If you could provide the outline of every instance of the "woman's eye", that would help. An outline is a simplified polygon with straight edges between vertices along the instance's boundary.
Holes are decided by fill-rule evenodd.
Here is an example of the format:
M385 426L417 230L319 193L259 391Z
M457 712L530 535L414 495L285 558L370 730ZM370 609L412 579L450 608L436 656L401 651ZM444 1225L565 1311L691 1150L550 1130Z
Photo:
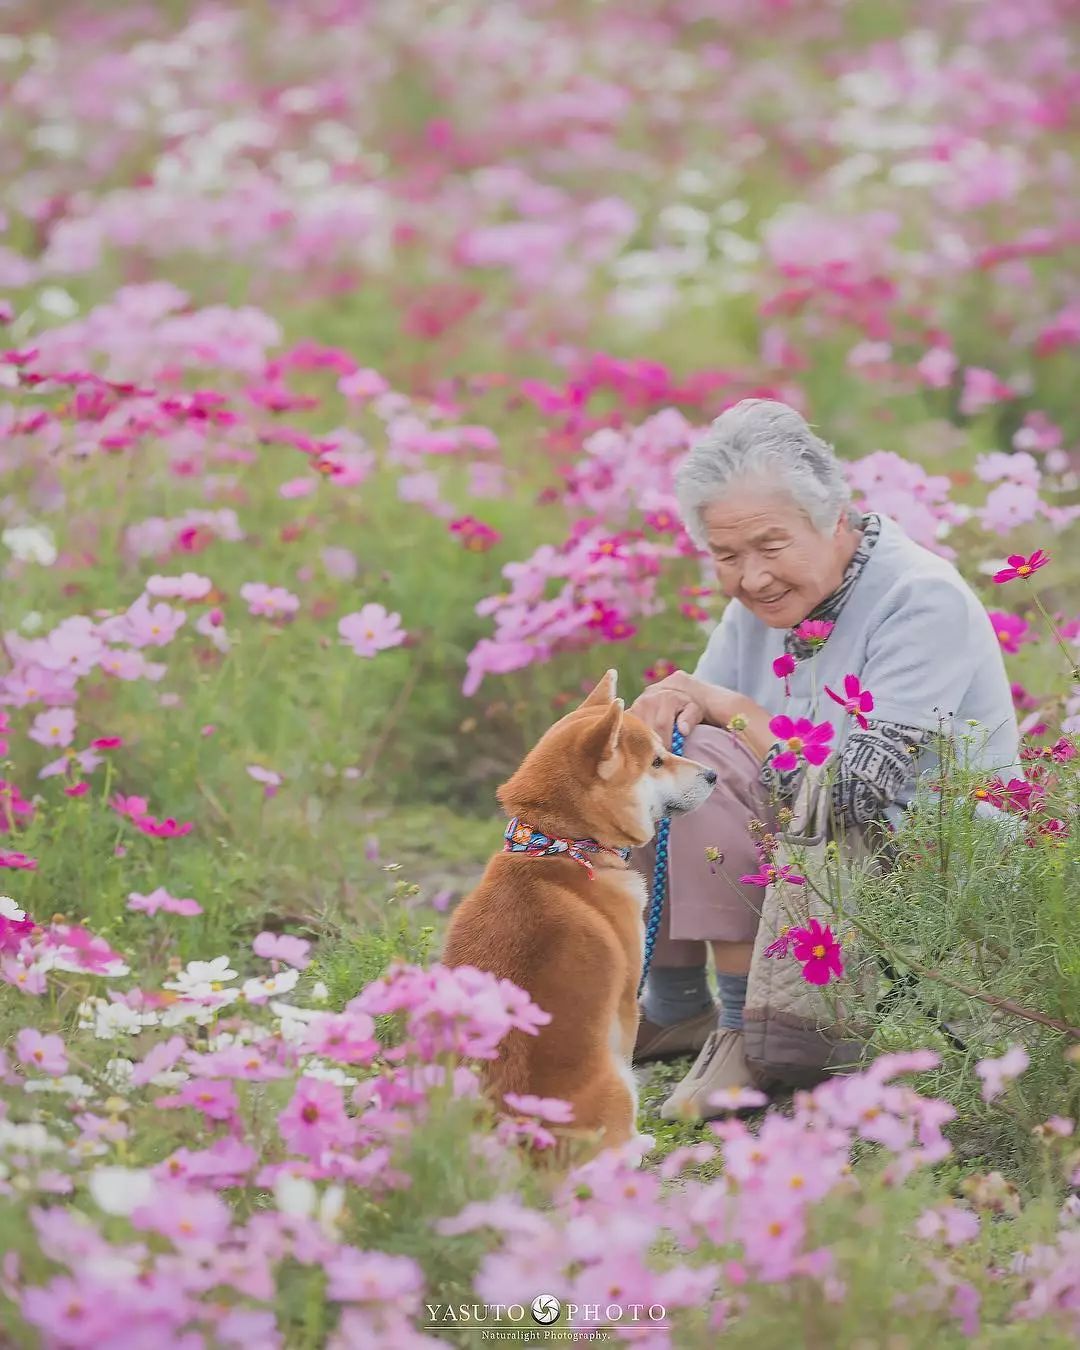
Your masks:
M663 756L657 755L652 762L652 768L656 769L662 767L663 763Z

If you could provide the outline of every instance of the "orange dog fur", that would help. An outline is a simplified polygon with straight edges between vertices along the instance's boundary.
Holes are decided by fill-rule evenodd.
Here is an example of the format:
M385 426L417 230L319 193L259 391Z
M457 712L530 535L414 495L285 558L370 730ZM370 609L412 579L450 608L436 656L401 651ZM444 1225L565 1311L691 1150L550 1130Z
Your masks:
M535 1037L514 1029L500 1043L498 1060L484 1062L484 1088L498 1107L507 1092L562 1098L573 1104L575 1134L588 1134L594 1150L621 1145L636 1135L637 1094L630 1062L639 1022L637 991L642 971L646 890L642 877L614 852L591 854L595 875L569 856L501 852L491 859L479 884L456 908L447 931L442 958L447 967L470 965L521 986L552 1018ZM615 697L616 672L610 669L581 706L553 725L496 795L506 812L554 838L594 840L611 849L647 844L662 816L692 810L710 795L716 772L667 751L658 736Z

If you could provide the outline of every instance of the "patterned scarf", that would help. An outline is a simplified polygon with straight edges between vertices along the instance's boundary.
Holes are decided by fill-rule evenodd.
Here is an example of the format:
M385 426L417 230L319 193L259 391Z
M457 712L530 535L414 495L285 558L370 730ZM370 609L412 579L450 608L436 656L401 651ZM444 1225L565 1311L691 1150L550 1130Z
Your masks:
M586 870L590 878L594 880L594 867L587 854L605 852L615 854L627 862L632 851L628 848L608 848L591 839L573 840L548 836L516 817L510 820L505 831L504 851L532 856L557 855L564 854L581 864Z
M862 531L862 538L846 570L839 586L810 612L803 621L812 620L835 622L849 597L879 537L881 529L881 519L871 512L855 522ZM796 636L792 629L785 634L784 645L785 651L797 660L807 660L823 644L819 642L809 643Z

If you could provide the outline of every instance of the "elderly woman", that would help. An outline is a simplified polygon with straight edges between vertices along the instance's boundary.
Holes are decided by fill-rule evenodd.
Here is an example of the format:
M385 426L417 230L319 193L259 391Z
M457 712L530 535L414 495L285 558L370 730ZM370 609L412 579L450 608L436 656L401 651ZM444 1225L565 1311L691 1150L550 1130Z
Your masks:
M689 454L676 477L680 509L691 537L710 554L727 605L692 675L680 671L645 690L632 709L668 742L675 720L686 736L686 754L718 770L718 788L703 808L672 822L669 845L669 895L644 995L634 1062L699 1052L694 1066L662 1108L662 1117L706 1116L711 1092L750 1083L742 1050L742 1008L763 891L737 879L759 868L750 822L774 823L776 806L791 802L801 771L775 771L771 764L780 752L768 723L779 712L833 724L832 815L839 828L896 827L914 794L917 778L935 768L939 733L962 736L969 765L994 771L1018 764L1018 727L1000 648L985 608L952 565L909 539L893 520L853 510L845 476L832 448L817 437L799 414L782 403L752 398L725 411ZM864 730L824 690L842 691L851 673L873 694L874 706ZM707 947L711 947L720 997L718 1009L706 981ZM774 662L787 654L795 664L786 680L774 673ZM651 879L652 848L638 851L637 865ZM739 735L727 729L737 716Z

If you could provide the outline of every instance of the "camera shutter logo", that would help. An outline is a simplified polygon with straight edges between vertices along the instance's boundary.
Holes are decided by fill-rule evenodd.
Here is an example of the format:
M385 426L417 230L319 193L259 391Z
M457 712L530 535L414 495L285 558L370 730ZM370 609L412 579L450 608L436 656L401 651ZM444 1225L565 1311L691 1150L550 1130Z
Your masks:
M549 1325L557 1320L561 1312L561 1302L552 1295L541 1294L532 1301L531 1310L534 1320L541 1325Z

